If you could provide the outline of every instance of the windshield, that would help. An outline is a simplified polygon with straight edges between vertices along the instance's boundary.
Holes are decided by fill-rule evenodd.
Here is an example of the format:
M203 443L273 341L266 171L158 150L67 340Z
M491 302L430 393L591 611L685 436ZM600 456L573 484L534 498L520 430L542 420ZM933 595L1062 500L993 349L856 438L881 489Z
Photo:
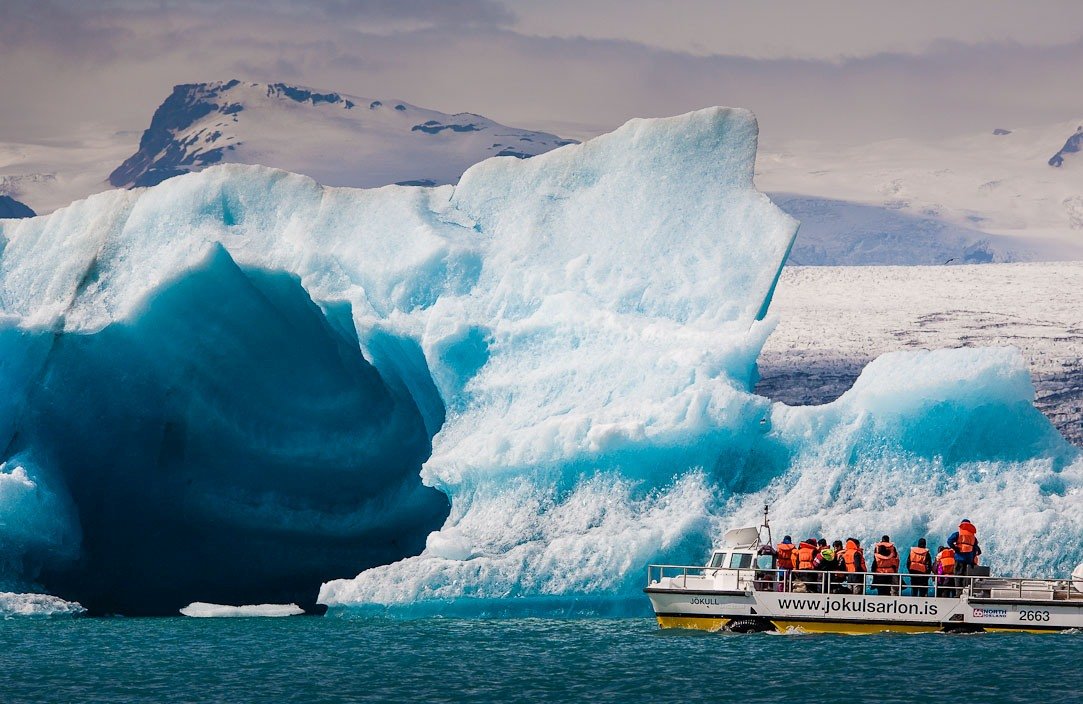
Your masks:
M753 556L749 553L735 553L732 554L729 565L730 568L739 569L749 568L751 565Z
M714 553L710 562L710 567L715 568L720 567L724 565L727 553L719 552Z

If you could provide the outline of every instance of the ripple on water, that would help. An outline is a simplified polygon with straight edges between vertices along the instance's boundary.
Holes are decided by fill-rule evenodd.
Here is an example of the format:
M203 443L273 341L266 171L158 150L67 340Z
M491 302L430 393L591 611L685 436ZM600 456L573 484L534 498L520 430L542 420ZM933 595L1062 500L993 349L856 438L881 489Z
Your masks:
M286 619L93 619L0 621L0 650L4 671L0 687L1 702L169 702L500 701L563 702L588 697L595 702L656 701L660 698L708 701L841 701L875 695L878 701L911 703L933 696L966 701L1005 702L1027 700L1074 701L1078 696L1075 673L1083 655L1083 637L1000 634L965 636L884 634L859 638L825 635L730 634L659 630L651 619L581 620L515 619L493 620L429 619L415 620L300 618Z

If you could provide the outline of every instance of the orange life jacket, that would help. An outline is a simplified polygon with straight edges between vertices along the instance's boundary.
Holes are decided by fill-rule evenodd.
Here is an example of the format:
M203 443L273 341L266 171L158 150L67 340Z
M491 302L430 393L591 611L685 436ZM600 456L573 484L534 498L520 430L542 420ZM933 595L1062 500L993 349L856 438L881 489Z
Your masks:
M777 562L779 569L783 569L790 570L794 569L793 554L796 547L790 543L781 543L776 546Z
M967 554L973 552L977 544L976 531L976 527L970 523L960 523L959 530L956 543L958 552L962 554Z
M797 550L797 570L811 570L813 567L813 562L816 552L816 547L803 542Z
M874 545L875 572L880 573L894 573L898 572L900 562L897 550L893 544L889 542L881 542ZM880 554L877 549L882 546L889 547L889 555L884 555Z
M945 575L953 575L955 571L955 567L954 550L951 548L946 548L938 554L937 561L941 567L941 573Z
M929 549L918 547L911 547L908 562L908 566L911 573L927 573L929 570L927 562L927 558L929 554Z
M865 568L862 550L852 541L847 540L846 548L842 551L844 565L847 572L864 572Z

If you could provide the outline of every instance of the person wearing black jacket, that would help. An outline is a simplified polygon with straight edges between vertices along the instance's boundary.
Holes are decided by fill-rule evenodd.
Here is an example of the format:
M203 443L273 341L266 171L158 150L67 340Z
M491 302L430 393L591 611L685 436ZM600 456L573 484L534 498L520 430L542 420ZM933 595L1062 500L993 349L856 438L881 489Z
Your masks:
M828 545L826 540L821 539L818 546L818 550L813 563L813 568L818 571L829 573L827 578L828 592L833 593L841 593L836 590L838 580L837 573L841 572L843 568L841 557L832 546ZM821 579L820 583L822 586L825 582Z

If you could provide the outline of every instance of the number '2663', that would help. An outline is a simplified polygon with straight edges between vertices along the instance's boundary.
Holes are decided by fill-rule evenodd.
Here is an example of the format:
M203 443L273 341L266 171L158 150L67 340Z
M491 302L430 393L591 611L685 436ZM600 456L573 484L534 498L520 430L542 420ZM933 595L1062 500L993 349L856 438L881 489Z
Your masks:
M1050 615L1048 611L1042 611L1020 610L1020 621L1040 622L1046 622L1050 620Z

